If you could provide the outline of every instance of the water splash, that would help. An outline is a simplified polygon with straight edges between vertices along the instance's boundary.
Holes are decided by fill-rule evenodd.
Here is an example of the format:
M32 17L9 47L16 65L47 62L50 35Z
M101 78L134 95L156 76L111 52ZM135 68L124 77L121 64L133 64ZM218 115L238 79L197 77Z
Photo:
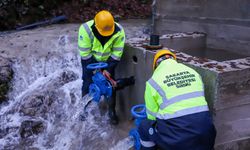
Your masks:
M85 121L80 121L80 115L84 112L83 108L92 98L87 96L82 99L81 92L82 81L81 78L81 68L79 54L68 50L70 46L75 46L68 40L68 36L61 35L58 40L58 44L53 51L43 56L32 53L26 58L22 57L13 60L14 77L12 85L12 90L9 94L10 99L6 105L0 107L0 149L39 149L60 150L64 149L75 150L99 150L101 146L104 149L112 149L115 145L116 149L120 149L125 145L117 146L117 142L125 136L121 136L120 129L110 125L107 111L100 109L100 105L93 103L87 108L87 117Z
M56 150L67 149L78 150L99 149L99 147L103 147L103 149L111 149L119 140L121 138L117 129L110 125L107 111L101 111L100 106L95 102L90 104L86 110L87 116L86 121L81 121L80 116L84 111L84 107L93 97L85 96L82 100L80 91L82 83L80 78L78 68L66 68L64 69L58 69L52 73L50 73L46 76L37 77L33 82L23 82L27 79L16 81L16 82L30 83L26 84L17 83L22 90L18 91L14 90L11 94L13 98L8 105L2 107L0 111L1 122L0 125L1 129L0 140L0 149L50 149ZM26 74L16 73L24 79Z
M109 150L119 150L117 149L122 150L130 150L128 149L133 148L134 144L134 140L133 137L129 136L130 137L125 138L122 140L121 140L112 148Z

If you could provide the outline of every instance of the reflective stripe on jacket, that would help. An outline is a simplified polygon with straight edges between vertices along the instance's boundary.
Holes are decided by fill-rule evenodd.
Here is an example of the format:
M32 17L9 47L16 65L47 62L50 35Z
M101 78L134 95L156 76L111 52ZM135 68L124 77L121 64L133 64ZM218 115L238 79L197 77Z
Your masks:
M89 57L94 56L97 61L106 61L110 56L114 59L116 60L120 60L123 53L123 51L125 40L125 33L122 27L117 23L116 23L120 30L110 38L108 42L103 46L101 44L97 38L94 35L91 28L94 22L93 20L87 22L80 26L78 36L78 48L81 58L81 59L85 60L91 58Z
M161 119L165 119L165 120L199 112L208 111L208 107L204 95L204 89L202 80L199 74L191 68L179 63L172 59L167 59L160 63L154 72L153 76L147 81L146 85L145 96L145 100L147 112L147 117L151 120L155 120L156 118Z

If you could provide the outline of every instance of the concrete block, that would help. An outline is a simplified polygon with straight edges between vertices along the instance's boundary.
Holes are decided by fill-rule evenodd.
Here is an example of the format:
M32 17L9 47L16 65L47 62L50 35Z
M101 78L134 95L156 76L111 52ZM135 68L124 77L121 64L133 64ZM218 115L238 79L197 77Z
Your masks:
M244 138L238 139L223 143L219 145L215 145L215 150L246 150L250 149L250 137L246 137Z
M222 124L216 124L217 130L217 134L215 148L217 150L248 150L250 147L250 132L249 128L250 124L250 118L246 118L248 119L235 120L231 122L227 122Z
M247 56L250 56L250 52L249 47L250 36L247 34L250 32L250 28L248 27L242 26L213 23L206 23L206 19L201 22L191 21L185 21L173 19L169 20L170 19L161 19L163 20L158 20L156 23L156 32L161 34L185 32L199 32L206 33L207 35L207 39L205 47L220 49L224 49L232 52ZM197 43L201 43L198 40Z
M166 0L157 0L157 8L158 12L168 14L174 16L198 17L205 17L226 18L232 18L249 19L250 13L249 6L250 8L250 2L246 0L237 0L239 1L231 0L208 0L210 1L204 0L170 0L172 1Z
M249 44L250 42L250 37L248 33L250 32L250 8L250 2L246 0L237 0L239 1L231 0L212 0L208 1L204 0L174 0L170 1L162 0L158 0L156 7L157 14L155 22L155 28L157 33L166 34L166 33L193 32L195 31L207 33L207 47L212 48L220 49L224 49L232 52L245 55L250 56Z
M194 66L190 64L186 64L195 70L201 75L204 85L205 92L205 96L209 106L210 110L214 110L213 109L214 102L218 100L217 95L218 88L217 90L218 84L218 77L217 79L218 74L217 73L204 68Z
M177 34L172 34L166 35L168 36L163 35L163 38L160 39L160 43L164 45L166 47L180 51L185 52L186 50L193 49L197 50L200 49L204 49L206 46L206 35L201 33L175 33Z
M116 74L117 77L127 77L133 75L135 76L135 85L130 87L128 87L122 90L117 92L117 96L119 108L119 112L123 115L124 119L128 119L131 115L130 113L130 109L135 105L144 103L144 98L145 84L147 80L151 77L152 73L152 71L153 53L149 51L145 51L144 49L140 49L132 47L128 45L126 45L125 50L123 57L121 61L117 67Z
M250 132L249 128L250 122L250 116L248 112L250 108L250 58L236 59L238 60L221 61L221 62L204 58L194 57L184 53L170 49L175 51L179 62L181 62L195 69L201 76L203 80L205 89L205 96L213 115L213 117L217 131L216 145L215 146L216 150L222 149L229 150L248 149L250 144ZM139 78L136 87L130 87L134 90L124 92L124 94L120 95L120 99L126 99L131 97L135 97L135 101L128 101L124 100L120 107L128 111L125 113L129 114L128 110L135 104L144 103L143 96L145 87L145 83L152 73L151 69L154 52L143 49L141 43L145 42L145 38L137 41L133 43L129 43L126 48L125 56L122 62L132 66L127 68L121 67L118 72L122 73L126 70L126 72L134 73L136 78ZM176 45L181 45L184 40L183 40L181 36L173 39ZM135 54L140 57L139 61L137 62L139 66L135 66L135 62L130 61ZM161 40L167 43L169 39ZM136 73L135 69L141 70Z
M240 96L241 95L245 92L244 91L250 90L250 68L246 69L244 69L236 71L226 72L220 74L219 77L219 93L218 95L221 100L229 99L235 96L236 95ZM250 98L249 99L250 101Z

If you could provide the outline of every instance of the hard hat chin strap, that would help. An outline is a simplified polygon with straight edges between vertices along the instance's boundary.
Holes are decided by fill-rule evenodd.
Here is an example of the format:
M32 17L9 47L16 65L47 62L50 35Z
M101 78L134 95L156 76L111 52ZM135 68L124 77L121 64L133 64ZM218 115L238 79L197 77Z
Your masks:
M156 64L156 68L163 60L170 59L174 59L174 57L170 55L163 55L163 56L157 59Z

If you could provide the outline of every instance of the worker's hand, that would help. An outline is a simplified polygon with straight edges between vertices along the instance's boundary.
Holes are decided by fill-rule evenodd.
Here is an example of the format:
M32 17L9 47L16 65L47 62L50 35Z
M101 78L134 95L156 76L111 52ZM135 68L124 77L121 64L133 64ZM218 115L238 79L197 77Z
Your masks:
M111 75L107 70L103 70L103 75L107 77L111 77Z
M102 72L103 74L109 81L111 83L113 88L117 87L117 85L116 81L111 78L111 74L106 70L103 70Z
M116 88L117 86L117 82L113 80L111 82L113 88Z

